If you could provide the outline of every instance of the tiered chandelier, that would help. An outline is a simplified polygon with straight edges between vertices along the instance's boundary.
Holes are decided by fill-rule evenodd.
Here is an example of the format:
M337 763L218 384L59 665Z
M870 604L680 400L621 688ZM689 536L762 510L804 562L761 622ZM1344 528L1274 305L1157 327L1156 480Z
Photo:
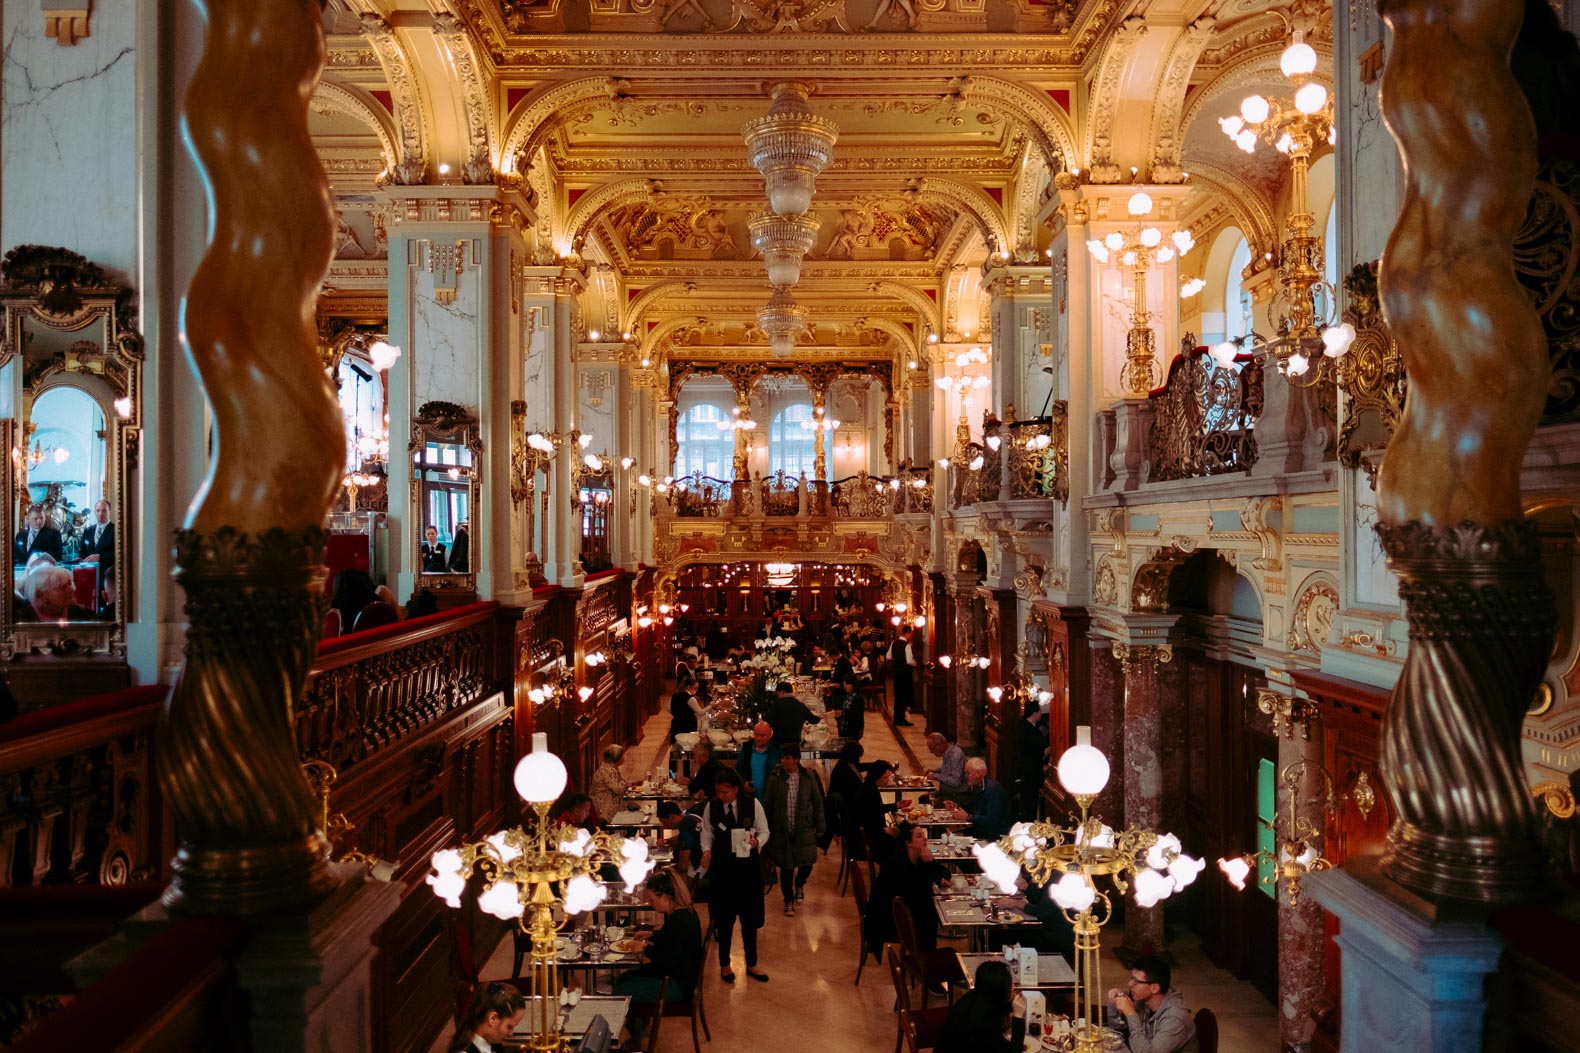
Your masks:
M1272 307L1277 336L1271 340L1252 336L1257 350L1268 350L1278 358L1286 374L1292 378L1307 374L1313 358L1319 363L1343 356L1356 335L1349 323L1334 324L1336 292L1324 278L1323 245L1314 234L1315 218L1309 207L1307 186L1311 152L1319 142L1335 142L1336 130L1332 100L1328 89L1314 78L1319 58L1298 29L1280 59L1280 69L1292 87L1292 99L1251 95L1242 100L1240 114L1220 119L1221 130L1245 152L1253 153L1260 138L1291 159L1291 212L1280 262L1280 288L1275 292ZM1312 383L1328 372L1319 368Z
M788 290L799 281L802 259L815 243L820 221L806 214L816 189L816 177L829 165L839 128L832 122L812 114L808 101L813 86L801 81L785 81L772 86L769 114L747 122L743 133L752 166L764 177L770 207L749 220L753 248L762 253L773 290L767 305L759 310L758 319L774 353L782 358L793 352L798 335L806 324L807 311L796 303Z
M1146 306L1146 274L1155 262L1161 265L1171 261L1177 253L1182 256L1194 247L1194 241L1188 230L1175 230L1170 237L1172 244L1165 244L1163 233L1156 227L1139 225L1153 213L1153 199L1142 191L1131 196L1127 204L1127 212L1138 225L1124 231L1113 231L1102 240L1088 241L1089 252L1101 265L1116 257L1120 265L1130 270L1133 285L1131 327L1127 336L1126 361L1121 372L1121 383L1129 396L1144 396L1156 386L1160 379L1156 357L1155 334L1149 324L1151 315Z
M793 353L798 335L807 324L808 313L806 308L796 303L787 288L776 287L770 296L767 304L757 312L760 327L767 336L770 348L776 356L785 357Z

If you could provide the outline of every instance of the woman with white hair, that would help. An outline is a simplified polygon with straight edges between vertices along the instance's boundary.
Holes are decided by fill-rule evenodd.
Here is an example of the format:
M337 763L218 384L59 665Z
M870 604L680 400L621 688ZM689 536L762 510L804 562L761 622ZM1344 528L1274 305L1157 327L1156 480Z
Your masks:
M627 789L627 783L619 765L624 753L623 747L617 744L611 744L604 749L602 763L592 776L589 793L598 816L605 821L621 810L620 806Z
M23 585L23 597L31 610L31 620L46 622L94 620L94 613L74 603L75 589L71 571L54 564L40 564L26 574Z

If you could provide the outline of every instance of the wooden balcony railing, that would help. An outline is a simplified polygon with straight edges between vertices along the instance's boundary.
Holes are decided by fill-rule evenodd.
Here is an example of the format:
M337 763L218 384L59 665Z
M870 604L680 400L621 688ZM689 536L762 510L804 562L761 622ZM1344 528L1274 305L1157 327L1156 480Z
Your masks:
M154 686L132 688L33 711L0 727L0 886L59 884L119 885L158 877L165 856L158 791L152 773L152 734L168 688Z
M497 603L483 602L373 630L324 641L310 672L306 696L295 712L296 738L300 758L326 761L342 773L399 742L402 738L454 711L480 700L500 686L494 679Z
M1153 414L1148 441L1151 461L1150 482L1186 479L1248 470L1258 457L1254 428L1263 406L1263 364L1260 358L1248 354L1238 355L1233 366L1218 365L1202 347L1180 354L1170 366L1165 384L1151 393Z

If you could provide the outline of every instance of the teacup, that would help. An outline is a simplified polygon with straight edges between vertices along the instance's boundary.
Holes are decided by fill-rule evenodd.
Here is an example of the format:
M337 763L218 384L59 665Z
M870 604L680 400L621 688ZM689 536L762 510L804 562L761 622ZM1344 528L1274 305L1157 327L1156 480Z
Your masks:
M969 880L967 876L962 874L955 874L951 880L952 887L957 891L964 891L968 888Z
M625 929L620 926L607 926L607 936L610 941L618 941L625 938Z

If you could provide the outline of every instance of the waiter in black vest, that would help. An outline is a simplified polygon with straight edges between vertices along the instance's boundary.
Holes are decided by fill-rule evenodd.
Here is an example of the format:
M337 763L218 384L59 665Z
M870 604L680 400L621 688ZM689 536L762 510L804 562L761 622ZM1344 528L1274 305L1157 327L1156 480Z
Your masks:
M757 931L765 922L765 888L759 855L769 839L768 821L762 806L750 795L743 792L739 773L727 768L720 771L715 782L716 796L705 806L700 833L701 863L709 878L709 910L715 929L722 980L732 984L736 978L731 967L731 947L734 924L739 918L748 978L767 983L769 975L757 967Z
M115 557L114 526L110 521L111 507L108 501L100 499L93 507L94 522L84 528L80 549L81 563L98 563L102 569L113 565Z
M902 631L896 638L891 646L889 654L889 664L892 674L894 701L894 726L912 726L905 716L914 703L914 686L913 673L915 665L915 658L911 642L916 627L912 626Z

